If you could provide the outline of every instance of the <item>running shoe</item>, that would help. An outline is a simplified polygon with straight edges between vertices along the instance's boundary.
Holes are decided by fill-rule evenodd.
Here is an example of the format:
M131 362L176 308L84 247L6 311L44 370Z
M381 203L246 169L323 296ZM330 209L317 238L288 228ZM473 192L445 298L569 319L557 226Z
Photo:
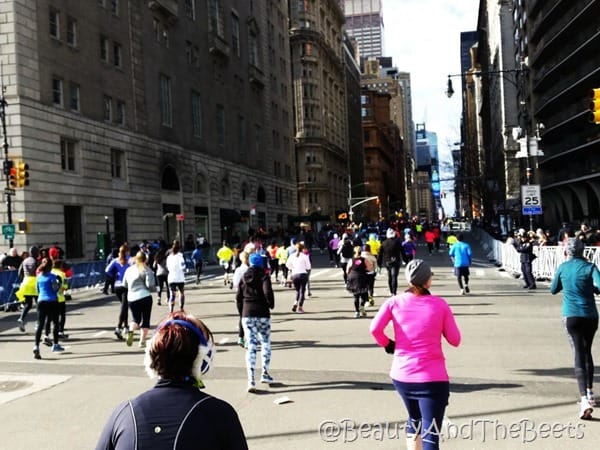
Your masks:
M132 346L134 338L134 332L131 330L127 332L127 334L126 345L130 347Z
M360 318L360 312L358 311L357 310L354 314L354 318Z
M365 309L364 305L360 307L360 312L361 316L366 317L367 314Z
M114 333L118 340L122 340L124 339L122 334L121 329L117 328L116 327Z
M292 312L296 312L298 305L297 307L297 303L293 303L295 304L292 306Z
M262 373L261 379L261 383L269 384L274 383L274 379L271 377L269 373L265 371L265 372Z
M597 406L595 396L592 390L588 388L586 396L588 400L588 401L592 407Z
M19 324L19 330L24 333L26 331L25 326L25 324L23 320L19 318L18 320Z
M303 314L305 312L303 308L304 307L299 306L298 309L298 311L296 311L300 314Z
M44 345L49 346L49 347L53 345L53 342L47 334L45 337L44 335L43 341Z
M249 381L247 387L247 392L250 393L255 393L256 391L256 386L254 381Z
M464 289L466 294L469 294L470 292L469 286L467 285L466 284Z
M587 397L583 397L581 398L580 409L580 413L579 415L580 419L587 420L591 420L592 416L593 409Z
M33 354L35 359L41 359L41 356L40 351L38 346L35 346L33 349Z
M52 348L52 352L62 352L66 349L59 344L54 344Z
M373 296L369 296L369 304L370 306L374 306L374 298Z
M245 346L244 338L243 337L239 337L237 343L240 347L244 348Z

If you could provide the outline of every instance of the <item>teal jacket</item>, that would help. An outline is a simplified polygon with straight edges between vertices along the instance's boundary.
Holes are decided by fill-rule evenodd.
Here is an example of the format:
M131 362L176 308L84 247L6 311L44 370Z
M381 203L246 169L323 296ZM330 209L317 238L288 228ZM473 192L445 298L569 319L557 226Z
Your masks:
M577 317L598 318L598 312L594 297L594 293L600 292L600 271L596 265L587 261L580 257L573 257L560 265L556 271L550 287L550 292L553 294L563 291L563 296L562 313L563 317Z

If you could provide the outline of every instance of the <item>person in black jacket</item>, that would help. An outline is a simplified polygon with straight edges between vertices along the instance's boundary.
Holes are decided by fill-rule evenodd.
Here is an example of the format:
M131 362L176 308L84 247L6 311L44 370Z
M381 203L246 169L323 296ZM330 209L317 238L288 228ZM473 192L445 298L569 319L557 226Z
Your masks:
M248 448L244 432L236 412L228 403L202 392L199 388L203 386L199 377L210 369L214 347L212 333L201 321L183 311L171 314L161 323L147 346L144 361L146 372L153 378L158 377L158 382L153 388L122 404L115 409L105 426L97 443L96 450L123 450L128 449L151 450L163 450L170 449L189 450L201 448L205 450L244 450Z
M533 245L526 232L524 229L520 229L518 233L518 237L514 244L517 251L520 255L521 270L524 283L523 289L536 290L536 284L535 279L532 273L532 262L536 257L533 252Z
M274 309L274 295L270 277L266 272L263 266L263 259L258 253L252 253L249 257L249 267L241 279L236 296L238 311L242 318L242 323L247 347L245 356L248 380L247 392L256 392L255 375L256 356L259 336L261 343L262 369L261 383L271 384L275 382L268 372L271 358L271 343L270 334L271 330L270 319L270 309Z
M404 252L401 241L397 238L394 229L389 228L386 233L386 237L381 246L378 256L378 265L381 267L386 267L388 274L388 285L391 295L396 295L397 292L399 268L404 258Z

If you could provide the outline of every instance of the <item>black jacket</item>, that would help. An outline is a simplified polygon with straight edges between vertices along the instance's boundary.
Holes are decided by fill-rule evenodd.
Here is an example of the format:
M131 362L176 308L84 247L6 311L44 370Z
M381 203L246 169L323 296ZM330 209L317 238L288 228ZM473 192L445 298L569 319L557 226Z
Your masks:
M150 449L157 450L177 448L183 450L199 449L208 450L244 450L248 448L242 427L236 412L228 403L204 393L189 383L161 379L154 388L141 394L130 402L125 402L115 409L104 428L96 446L96 450L111 450Z
M251 266L244 274L238 288L236 299L238 311L242 317L270 317L270 309L274 309L274 296L270 276L266 274L265 270L261 267Z
M515 247L517 251L520 255L520 263L531 263L536 257L533 252L533 246L531 242L532 241L520 239L515 242Z
M388 238L384 240L379 251L378 258L378 265L383 266L395 265L399 266L403 260L404 252L401 241L397 238Z

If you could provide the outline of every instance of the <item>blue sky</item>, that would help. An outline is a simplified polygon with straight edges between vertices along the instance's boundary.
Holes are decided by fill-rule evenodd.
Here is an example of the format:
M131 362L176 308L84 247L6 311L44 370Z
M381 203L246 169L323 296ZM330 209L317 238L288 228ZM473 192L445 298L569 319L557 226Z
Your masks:
M426 122L428 130L437 132L441 148L448 142L455 142L459 139L460 115L460 96L456 95L449 100L444 94L448 74L460 73L460 32L476 30L479 0L383 0L383 5L385 32L385 55L393 57L394 65L400 69L411 73L413 108L413 120L418 123Z
M427 129L436 132L438 136L440 159L449 161L451 144L460 140L460 126L461 104L460 95L455 95L449 100L445 94L447 75L460 73L460 32L476 30L479 4L479 0L383 0L384 36L384 55L393 57L393 62L400 70L411 73L413 119L415 123L426 123Z

